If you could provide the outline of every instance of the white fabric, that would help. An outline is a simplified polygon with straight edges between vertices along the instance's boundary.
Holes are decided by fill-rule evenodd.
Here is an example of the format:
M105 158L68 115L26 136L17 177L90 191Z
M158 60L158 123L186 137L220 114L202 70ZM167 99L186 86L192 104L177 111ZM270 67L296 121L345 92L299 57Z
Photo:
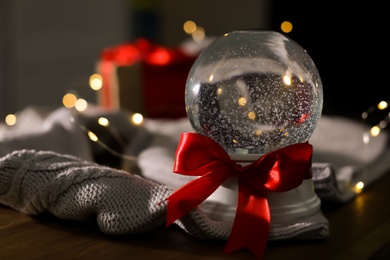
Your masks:
M88 141L83 134L82 130L78 126L71 122L71 115L70 110L64 109L57 109L53 111L52 109L39 107L28 107L17 114L17 123L12 126L8 126L4 123L0 123L0 156L3 156L15 150L22 149L32 149L49 150L61 153L74 155L87 160L93 160L92 155L90 150Z

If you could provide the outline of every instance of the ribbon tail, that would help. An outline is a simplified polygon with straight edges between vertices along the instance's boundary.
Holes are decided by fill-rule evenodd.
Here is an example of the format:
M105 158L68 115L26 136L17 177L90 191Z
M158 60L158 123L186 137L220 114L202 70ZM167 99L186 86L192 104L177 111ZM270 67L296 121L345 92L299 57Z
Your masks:
M227 178L227 174L213 172L213 173L206 174L188 183L177 190L167 198L168 202L166 222L166 226L168 226L181 217L185 215L195 208L212 194Z
M259 259L261 259L265 251L270 230L270 213L265 191L261 191L259 197L259 191L255 192L248 191L248 188L243 185L239 185L239 194L237 210L231 233L230 234L227 244L224 250L225 253L230 253L241 249L246 248ZM248 194L257 194L257 196L253 195Z

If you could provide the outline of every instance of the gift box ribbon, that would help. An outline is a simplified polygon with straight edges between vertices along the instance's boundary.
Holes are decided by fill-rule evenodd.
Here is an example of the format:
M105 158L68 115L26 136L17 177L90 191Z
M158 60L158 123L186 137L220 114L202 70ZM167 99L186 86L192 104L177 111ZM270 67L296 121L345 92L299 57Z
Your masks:
M269 234L271 217L267 197L267 192L284 192L298 187L304 179L311 179L311 173L312 145L306 142L291 145L269 153L248 165L242 166L232 160L224 149L213 140L203 135L195 133L182 133L176 152L173 172L190 176L200 176L174 192L168 199L167 218L166 222L167 226L188 213L204 201L222 184L229 178L238 178L238 198L235 219L224 252L228 253L236 251L246 247L254 255L261 258L265 250Z

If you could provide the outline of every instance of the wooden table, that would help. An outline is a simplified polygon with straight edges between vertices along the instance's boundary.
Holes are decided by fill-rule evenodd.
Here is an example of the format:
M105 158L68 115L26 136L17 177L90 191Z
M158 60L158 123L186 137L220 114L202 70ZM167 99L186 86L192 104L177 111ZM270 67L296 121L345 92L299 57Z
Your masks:
M59 220L51 216L45 216L33 217L25 215L5 206L0 206L0 259L147 259L256 259L246 249L229 255L222 252L225 245L225 241L201 241L187 234L175 225L169 228L161 227L145 233L126 237L115 237L102 234L95 223L76 222ZM322 210L330 223L330 236L324 240L316 241L286 241L269 243L263 259L390 259L390 172L371 185L354 200L342 205L326 204L322 202Z

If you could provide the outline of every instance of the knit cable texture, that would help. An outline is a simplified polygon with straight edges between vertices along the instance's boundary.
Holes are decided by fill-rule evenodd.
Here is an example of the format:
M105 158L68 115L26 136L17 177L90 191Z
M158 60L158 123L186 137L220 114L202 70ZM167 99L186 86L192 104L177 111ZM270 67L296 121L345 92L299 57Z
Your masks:
M122 171L102 166L70 156L57 154L53 152L26 150L13 152L0 160L0 202L13 208L23 213L35 215L48 211L61 219L88 220L95 215L100 229L106 234L120 234L140 232L164 223L164 214L166 206L164 201L171 192L167 187L156 184L141 177Z

